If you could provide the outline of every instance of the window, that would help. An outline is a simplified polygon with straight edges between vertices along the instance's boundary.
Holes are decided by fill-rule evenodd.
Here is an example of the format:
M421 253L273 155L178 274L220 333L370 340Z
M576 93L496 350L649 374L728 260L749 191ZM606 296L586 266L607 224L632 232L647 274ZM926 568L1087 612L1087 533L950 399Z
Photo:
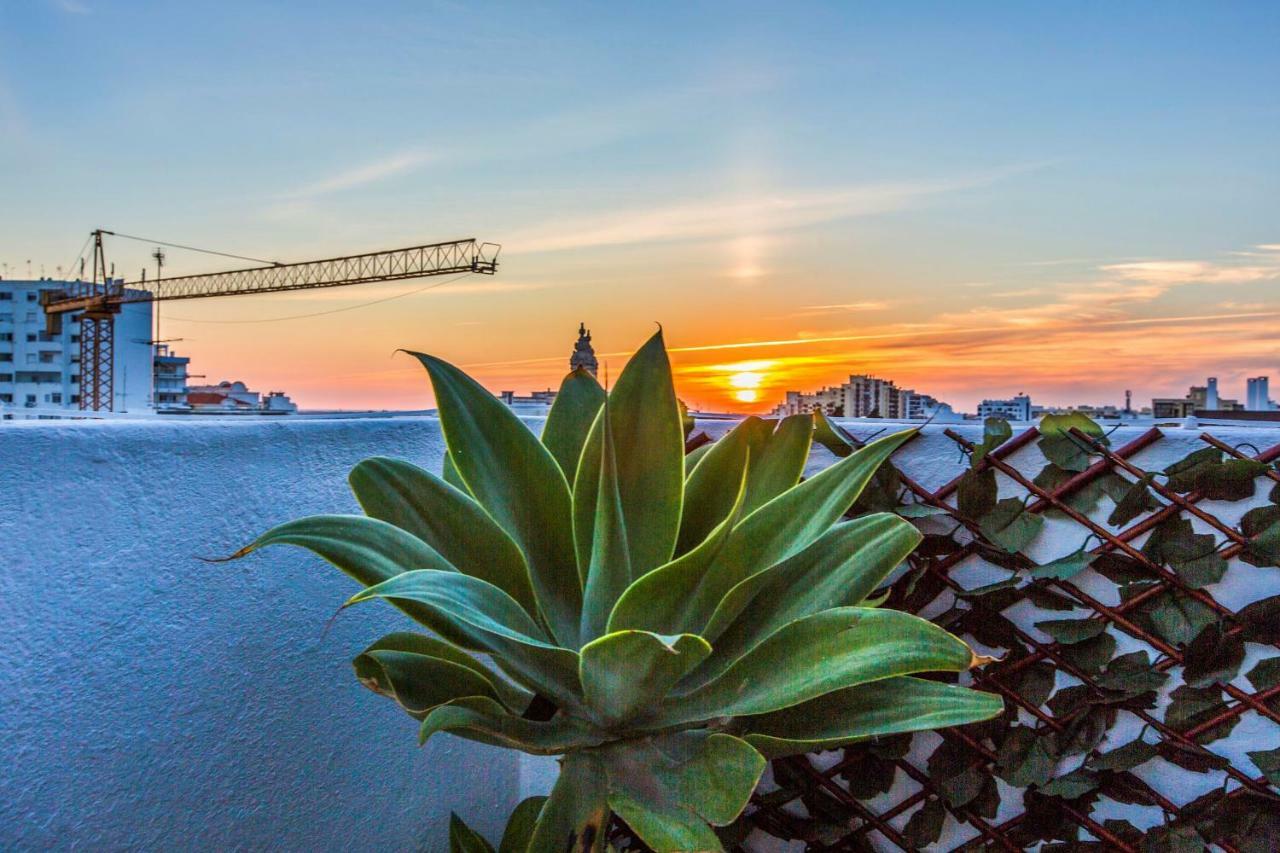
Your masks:
M38 292L34 291L28 291L26 295L27 302L34 302L38 300L39 296Z
M0 373L0 383L7 383L13 381L13 373Z
M79 343L80 336L76 334L72 334L70 337L70 343Z
M12 323L14 319L14 315L11 313L0 313L0 322L7 322Z
M77 394L72 394L70 397L70 402L73 404L78 404L80 401L80 396Z
M57 404L61 404L62 400L62 396L60 392L54 392L46 395L46 402Z
M39 353L39 359L40 363L51 364L56 362L60 353L56 351L43 351Z
M0 362L13 362L13 353L0 352Z
M70 378L70 382L74 384L78 384L80 378L78 374L73 374ZM78 402L78 397L73 398L73 402Z
M25 338L27 342L35 342L37 338L36 333L28 333Z
M0 403L13 403L13 395L10 393L0 393Z
M36 403L36 395L32 394L26 394L25 397L25 404L29 407L33 407Z
M9 332L0 333L0 342L9 342L13 341L13 333Z
M12 300L12 292L5 291L0 293L0 301L8 301Z

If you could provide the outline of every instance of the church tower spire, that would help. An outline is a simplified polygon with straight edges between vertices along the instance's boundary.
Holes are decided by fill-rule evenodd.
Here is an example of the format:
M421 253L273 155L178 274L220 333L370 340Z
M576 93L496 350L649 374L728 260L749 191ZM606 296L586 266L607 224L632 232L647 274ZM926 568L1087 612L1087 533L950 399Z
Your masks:
M584 322L580 322L579 335L574 347L569 364L571 371L583 368L594 376L597 372L598 364L591 343L591 335Z

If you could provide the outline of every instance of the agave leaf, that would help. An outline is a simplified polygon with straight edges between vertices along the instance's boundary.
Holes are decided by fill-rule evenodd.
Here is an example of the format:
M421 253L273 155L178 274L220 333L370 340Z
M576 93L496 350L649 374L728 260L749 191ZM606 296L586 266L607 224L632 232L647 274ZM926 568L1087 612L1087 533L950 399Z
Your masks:
M531 693L491 670L471 654L456 646L432 636L410 632L393 632L374 642L353 662L358 677L363 678L360 667L361 658L373 652L384 650L400 652L442 660L467 668L490 684L493 692L508 709L517 714L523 714L533 697ZM478 694L459 694L464 695L484 695Z
M735 721L741 737L770 759L836 747L864 738L962 725L991 718L1004 711L1003 700L996 695L904 675L829 693L795 706L764 715L743 717Z
M609 415L616 443L619 488L628 541L632 574L637 576L669 561L673 553L680 521L683 492L683 427L661 331L657 332L628 362L610 393ZM603 433L601 418L597 418L584 448L573 490L573 525L579 565L589 565L592 550Z
M785 417L767 439L760 451L752 456L751 473L743 512L746 516L795 485L799 480L806 464L814 432L812 415L806 414Z
M455 570L442 556L420 539L386 522L357 515L321 515L301 518L276 526L227 559L237 559L268 545L285 544L304 547L364 585L371 586L407 571L420 569ZM410 602L395 605L418 623L430 626L436 620L423 609Z
M360 682L373 691L393 699L408 713L421 719L428 710L455 699L474 696L487 696L497 700L497 692L491 683L471 669L452 662L429 656L394 650L381 649L363 653L354 660L353 665Z
M705 443L686 453L684 459L684 464L686 483L686 493L688 487L688 478L698 463L712 448L716 446L717 442L711 442ZM690 498L686 495L685 505L687 506Z
M534 796L525 799L517 805L509 819L500 842L497 853L525 853L528 849L539 815L548 798L544 796Z
M759 433L762 446L764 421L755 417L745 419L719 440L703 447L709 448L691 471L685 486L685 499L676 551L676 555L683 555L697 546L727 517L735 506L739 484L747 464L753 437Z
M348 477L352 490L367 515L386 521L417 536L437 551L453 566L462 572L489 582L505 591L536 618L538 611L529 579L528 569L519 547L472 497L422 469L407 462L383 457L372 457L357 464Z
M820 411L815 411L813 415L815 428L814 439L839 459L848 456L861 445L854 437Z
M751 745L731 735L716 733L709 736L689 735L617 744L604 751L608 769L609 805L647 845L658 853L685 851L719 851L724 849L708 824L727 825L742 812L763 771L766 761ZM673 755L670 747L679 744Z
M963 671L980 661L965 643L931 622L897 611L842 606L800 619L777 631L711 681L686 694L669 697L657 723L671 725L721 717L761 714L786 708L833 691L887 678L924 671Z
M620 496L615 447L608 402L603 407L600 419L603 424L604 438L601 447L602 460L598 468L599 478L592 550L584 585L584 597L580 634L581 642L589 642L604 633L610 612L631 581L631 570L628 537Z
M685 590L695 588L698 582L722 551L740 517L740 510L745 494L748 471L744 470L739 481L739 489L733 510L711 533L701 544L667 564L651 571L630 584L614 607L609 619L608 628L610 632L629 629L652 630L658 633L674 634L689 633L676 629L667 630L679 620Z
M544 425L541 440L558 463L568 483L573 484L584 445L591 427L607 396L594 375L581 366L565 376Z
M450 485L468 495L471 494L469 489L458 472L450 453L446 450L443 458L441 478Z
M427 354L410 353L419 359L431 377L446 443L457 471L476 500L520 546L528 564L532 586L541 613L555 639L564 646L576 647L581 607L581 583L574 565L571 522L571 500L566 480L554 458L506 405L453 365Z
M627 630L608 634L586 645L581 651L581 680L587 706L597 712L605 726L617 725L657 706L676 682L711 653L711 647L703 638L692 635L666 637L647 632Z
M706 629L718 605L732 588L760 566L771 566L803 550L832 526L857 498L880 464L916 431L910 430L876 440L774 499L739 522L709 565L701 572L688 571L676 561L637 581L624 595L618 607L627 602L628 622L610 622L611 629L626 627L646 628L662 633L696 633L716 642ZM647 623L635 618L649 613Z
M603 736L591 730L581 721L560 713L548 721L532 721L509 713L490 697L476 696L457 699L433 709L425 717L419 730L419 743L424 744L436 733L447 732L479 742L540 755L552 755L603 744Z
M449 833L450 841L450 853L494 853L494 849L484 838L469 827L456 814L451 812Z
M455 572L415 571L401 574L362 591L348 600L344 607L372 599L385 599L395 603L415 605L429 616L428 626L446 639L466 648L491 654L494 662L517 681L564 706L577 706L580 694L577 653L548 642L530 616L506 593L482 580Z
M738 583L721 601L708 624L707 635L716 638L714 656L693 676L701 681L709 680L777 630L797 619L838 606L864 606L864 601L923 538L914 526L892 514L881 513L838 524L801 552Z
M610 814L607 802L608 784L604 764L599 755L592 751L577 751L567 755L561 761L561 771L549 797L543 806L528 847L528 853L603 853L606 849L607 831Z

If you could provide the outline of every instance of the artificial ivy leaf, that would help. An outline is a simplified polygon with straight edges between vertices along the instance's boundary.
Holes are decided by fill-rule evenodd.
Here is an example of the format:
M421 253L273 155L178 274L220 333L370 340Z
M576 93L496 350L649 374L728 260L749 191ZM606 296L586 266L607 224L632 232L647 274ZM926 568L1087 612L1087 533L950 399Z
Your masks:
M1165 724L1180 731L1194 726L1208 719L1220 710L1223 703L1220 687L1199 688L1183 685L1174 689L1171 695L1171 701L1165 715Z
M1076 603L1068 597L1054 591L1041 583L1033 583L1024 588L1024 593L1034 606L1043 610L1062 611L1075 610Z
M1128 654L1117 657L1108 664L1104 673L1098 677L1097 682L1102 688L1121 692L1128 696L1137 695L1159 689L1168 678L1168 674L1155 669L1151 664L1148 653L1142 649Z
M1252 603L1241 609L1236 615L1243 626L1245 639L1255 643L1273 644L1280 643L1280 596L1272 596Z
M1104 821L1103 825L1106 830L1124 842L1134 845L1140 844L1143 838L1143 833L1132 824L1125 820L1112 818Z
M1105 705L1093 705L1084 713L1076 716L1069 721L1064 729L1053 734L1054 753L1060 756L1079 754L1089 752L1097 746L1115 721L1117 712L1113 706Z
M1226 560L1216 551L1217 545L1212 534L1196 534L1189 520L1175 516L1165 521L1154 530L1143 547L1143 553L1155 562L1169 564L1186 583L1195 589L1220 581L1227 568Z
M994 469L988 468L980 471L969 470L963 474L957 486L957 506L960 514L970 519L980 519L996 507L998 488Z
M1141 583L1153 580L1151 572L1135 559L1126 555L1112 552L1105 552L1097 557L1092 565L1092 569L1118 585L1122 586L1133 583Z
M923 518L948 514L945 509L921 503L914 503L898 507L892 511L904 518Z
M1190 771L1200 773L1224 769L1230 765L1230 761L1225 757L1219 756L1198 745L1172 740L1162 742L1157 748L1159 754L1166 760Z
M1062 580L1069 579L1085 569L1096 559L1096 555L1082 549L1048 563L1040 565L1031 572L1031 576L1035 578L1054 578Z
M1275 796L1250 791L1221 801L1215 809L1206 815L1213 818L1207 829L1213 841L1229 843L1244 853L1268 853L1280 849L1280 809Z
M1190 642L1207 626L1217 621L1217 614L1206 605L1186 595L1170 589L1155 598L1150 611L1150 618L1157 633L1166 641L1175 645L1184 645Z
M1263 751L1248 752L1247 754L1272 785L1280 786L1280 746L1274 749Z
M1060 651L1061 656L1081 670L1085 675L1096 675L1111 659L1116 647L1115 638L1109 633L1102 633L1090 639L1062 647Z
M952 808L961 808L972 800L979 794L986 774L981 772L972 766L972 753L965 747L954 741L944 740L929 758L927 766L930 778Z
M1140 738L1106 753L1094 756L1087 761L1087 765L1092 769L1100 771L1120 771L1127 770L1137 767L1155 757L1157 753L1156 746L1145 742Z
M1232 458L1213 466L1202 469L1197 476L1197 486L1208 500L1240 501L1253 496L1255 492L1255 479L1263 474L1268 468L1267 464L1253 460Z
M983 775L983 783L980 793L967 805L971 812L988 819L992 819L997 816L1000 805L999 789L994 776L988 773Z
M852 757L841 774L851 795L861 800L870 799L889 791L893 784L896 773L896 768L892 761L887 761L865 751Z
M1183 493L1189 492L1196 488L1198 478L1202 472L1220 463L1222 458L1222 452L1215 447L1206 447L1192 453L1167 467L1163 472L1167 477L1167 487L1174 492Z
M1087 416L1077 413L1051 414L1043 417L1038 427L1041 437L1038 446L1047 459L1065 470L1076 472L1084 471L1089 467L1092 448L1084 441L1069 432L1073 428L1096 440L1106 443L1101 427Z
M912 849L922 849L933 845L940 837L947 812L941 801L935 798L926 799L923 806L914 813L908 821L903 831L904 838Z
M1049 751L1046 737L1041 737L1034 729L1024 726L1015 726L1008 733L1000 748L997 760L1000 771L999 775L1008 784L1015 787L1026 787L1030 785L1044 785L1051 777L1056 765L1056 759Z
M990 452L1012 437L1012 429L1007 420L1000 418L985 418L984 423L984 434L983 441L974 447L970 457L971 466L976 468L986 456Z
M1022 501L1017 498L1008 498L997 502L994 508L980 519L980 527L984 536L1009 553L1017 553L1031 543L1039 533L1044 523L1043 518L1028 511Z
M1106 629L1106 622L1099 619L1086 618L1088 619L1072 619L1050 620L1035 623L1035 627L1050 635L1058 642L1064 644L1074 644L1096 637Z
M1259 692L1270 689L1280 684L1280 657L1273 657L1262 660L1250 670L1246 677L1255 690Z
M1243 640L1237 635L1229 635L1221 623L1214 623L1203 630L1188 646L1184 654L1184 681L1192 687L1204 687L1217 682L1228 682L1236 675L1243 660L1245 651Z
M1154 474L1147 474L1130 485L1124 493L1107 519L1107 523L1114 527L1126 525L1145 512L1159 508L1161 505L1150 491L1149 486L1153 479Z
M1241 519L1241 531L1250 539L1240 558L1259 567L1280 566L1280 506L1268 505L1249 510Z
M1047 796L1061 797L1067 799L1075 799L1098 787L1099 781L1096 775L1086 769L1080 768L1054 780L1038 789L1041 794Z
M1157 827L1149 831L1143 846L1144 853L1192 853L1202 853L1205 849L1204 841L1192 824L1175 824L1163 827Z
M1053 690L1056 680L1056 670L1052 663L1046 661L1042 661L1024 669L1017 684L1017 691L1031 706L1036 707L1044 704Z

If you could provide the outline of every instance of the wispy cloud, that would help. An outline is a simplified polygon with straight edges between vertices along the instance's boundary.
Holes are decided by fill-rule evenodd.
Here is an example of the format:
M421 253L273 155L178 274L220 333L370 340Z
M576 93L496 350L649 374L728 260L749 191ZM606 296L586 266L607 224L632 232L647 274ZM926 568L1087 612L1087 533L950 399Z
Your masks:
M881 311L889 309L894 303L888 300L869 300L854 302L803 306L799 310L788 316L814 316L830 314L838 314L854 312L862 312Z
M92 10L86 5L76 0L51 0L51 5L58 10L67 14L78 15L86 15L90 14Z
M748 196L725 196L676 204L567 217L513 234L505 244L525 253L557 251L593 247L691 240L722 239L748 234L756 235L780 232L845 219L897 211L933 197L989 184L1007 172L958 179L874 184L807 191L786 191Z
M421 149L400 151L376 160L364 163L301 186L285 194L288 199L305 199L358 188L385 180L391 177L413 171L433 161L435 157L431 152Z
M1272 263L1252 264L1238 264L1191 260L1162 260L1103 265L1100 269L1123 280L1174 286L1188 284L1236 284L1268 280L1280 277L1280 255Z

